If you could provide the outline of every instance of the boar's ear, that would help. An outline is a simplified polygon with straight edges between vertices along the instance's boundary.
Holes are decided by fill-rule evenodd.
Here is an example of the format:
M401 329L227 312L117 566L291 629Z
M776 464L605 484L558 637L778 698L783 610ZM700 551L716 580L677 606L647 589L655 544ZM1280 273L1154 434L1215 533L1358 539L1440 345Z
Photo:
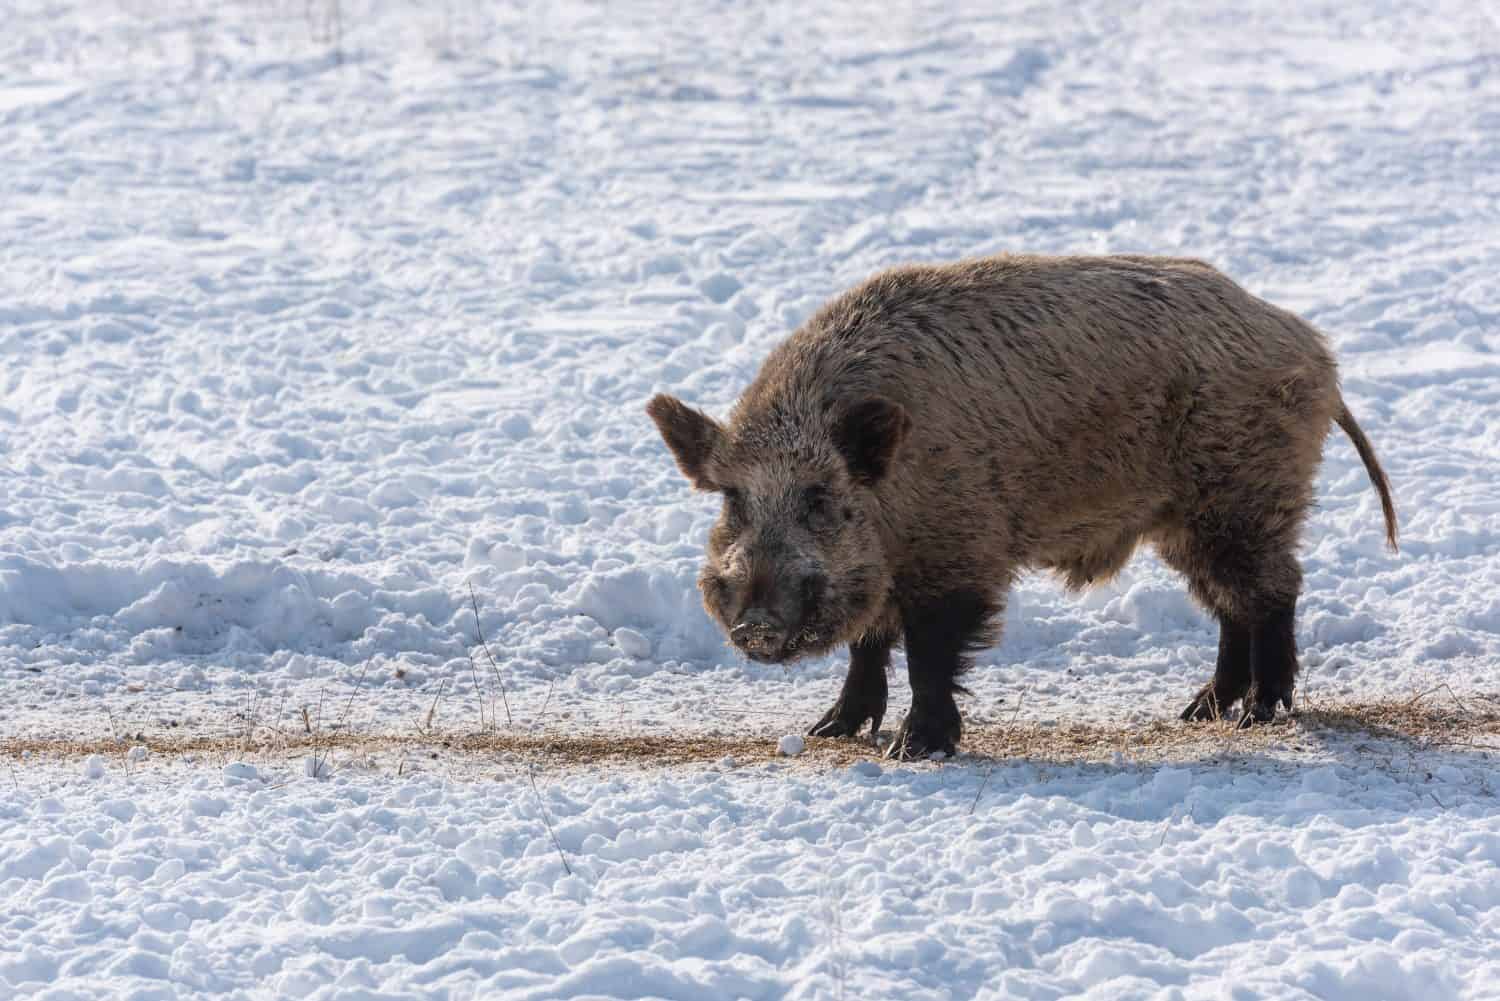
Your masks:
M894 402L879 398L870 398L846 409L834 427L835 443L846 462L853 480L866 486L873 486L884 477L911 427L911 421L904 407Z
M653 420L684 475L700 490L714 490L718 488L708 476L706 470L710 454L723 437L723 429L714 419L700 411L689 407L673 396L658 393L647 405L646 412Z

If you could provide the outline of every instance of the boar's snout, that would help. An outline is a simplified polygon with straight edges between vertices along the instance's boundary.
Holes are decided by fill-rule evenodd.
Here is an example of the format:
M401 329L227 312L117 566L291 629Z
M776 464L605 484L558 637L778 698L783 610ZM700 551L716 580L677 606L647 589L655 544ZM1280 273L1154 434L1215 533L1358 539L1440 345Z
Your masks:
M773 613L765 609L752 609L746 611L730 631L730 639L740 649L754 660L770 662L779 659L783 648L786 631L785 624Z
M797 586L777 589L759 597L734 619L734 625L729 628L729 638L736 647L752 659L760 662L777 663L795 659L818 650L829 632L824 617L827 579L819 573L802 578Z

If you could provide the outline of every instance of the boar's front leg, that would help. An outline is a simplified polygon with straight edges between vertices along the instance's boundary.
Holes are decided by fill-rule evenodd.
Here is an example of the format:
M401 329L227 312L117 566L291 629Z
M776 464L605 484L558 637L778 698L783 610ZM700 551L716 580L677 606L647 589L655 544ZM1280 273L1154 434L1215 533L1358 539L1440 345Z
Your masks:
M887 751L887 757L906 760L921 759L938 750L953 755L961 735L961 718L953 693L963 690L956 680L968 666L967 654L990 644L993 620L998 611L997 603L979 591L957 590L933 599L902 604L909 678L912 690L912 706Z
M872 741L878 732L886 710L888 690L886 671L889 661L893 637L876 633L868 633L849 646L850 663L842 691L834 706L808 730L809 735L820 737L855 737L868 720L871 725L870 733Z
M1179 717L1185 721L1208 721L1227 717L1231 706L1244 696L1250 685L1252 631L1226 615L1219 614L1220 634L1217 660L1213 680L1203 687Z

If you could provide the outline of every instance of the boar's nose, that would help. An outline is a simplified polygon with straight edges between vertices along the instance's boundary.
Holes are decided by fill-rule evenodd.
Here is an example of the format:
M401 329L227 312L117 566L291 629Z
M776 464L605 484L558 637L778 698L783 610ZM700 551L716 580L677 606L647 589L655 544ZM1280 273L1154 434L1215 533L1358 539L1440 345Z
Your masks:
M775 657L781 649L784 627L775 615L765 609L753 609L746 612L730 632L730 639L738 647L753 657Z

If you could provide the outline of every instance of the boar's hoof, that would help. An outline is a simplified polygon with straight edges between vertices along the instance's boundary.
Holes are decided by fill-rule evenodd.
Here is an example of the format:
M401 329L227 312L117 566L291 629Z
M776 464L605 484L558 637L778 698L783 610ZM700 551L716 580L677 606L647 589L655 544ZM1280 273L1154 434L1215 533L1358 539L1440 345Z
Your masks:
M1275 706L1252 702L1247 704L1239 719L1237 729L1248 729L1258 724L1269 723L1275 718Z
M1247 729L1257 724L1269 723L1274 720L1278 702L1289 711L1293 705L1290 691L1268 696L1252 693L1246 697L1244 710L1238 722L1238 728Z
M898 760L921 760L940 750L951 757L955 753L959 734L956 720L951 726L940 718L912 713L905 718L886 752L886 757Z
M872 740L878 732L885 712L884 705L854 703L841 697L830 710L807 731L810 736L830 738L851 738L857 736L867 721L871 724L870 732Z
M1229 705L1219 701L1212 682L1200 690L1180 716L1180 720L1199 722L1218 720L1228 714Z

